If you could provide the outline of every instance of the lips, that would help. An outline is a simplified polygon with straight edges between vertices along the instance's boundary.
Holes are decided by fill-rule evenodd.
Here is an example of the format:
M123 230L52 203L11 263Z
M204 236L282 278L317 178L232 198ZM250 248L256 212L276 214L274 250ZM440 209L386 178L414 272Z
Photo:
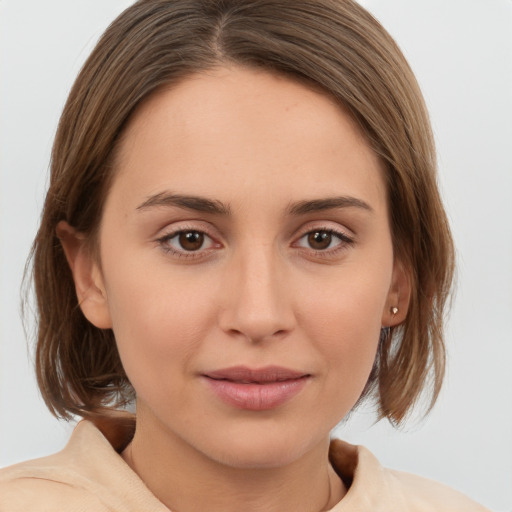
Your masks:
M240 366L207 372L203 376L206 382L215 395L228 405L238 408L255 411L274 409L288 402L302 390L311 376L309 374L277 366L272 366L256 369Z

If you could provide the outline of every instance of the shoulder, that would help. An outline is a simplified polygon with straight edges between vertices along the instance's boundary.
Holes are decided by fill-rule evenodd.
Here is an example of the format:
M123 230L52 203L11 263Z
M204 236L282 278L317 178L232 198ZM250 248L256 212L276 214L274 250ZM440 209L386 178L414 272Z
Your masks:
M372 453L362 446L354 446L339 440L332 440L330 452L330 459L333 466L340 476L349 486L348 493L332 512L348 512L354 510L377 512L448 512L490 512L486 508L478 504L459 492L437 482L408 473L394 470L383 467Z
M123 460L119 452L134 429L134 421L121 418L100 422L96 425L88 421L81 421L76 427L66 447L56 454L22 463L0 470L0 512L80 512L133 511L148 510L169 512L152 494L145 485Z
M67 511L85 512L92 511L102 512L108 510L101 502L99 498L88 491L86 486L80 485L79 478L59 466L55 456L51 456L19 464L0 470L0 512L13 512L38 511L42 512Z
M481 505L475 502L460 492L441 483L409 473L394 470L386 469L387 475L390 481L396 489L402 496L404 501L410 509L419 512L439 512L443 511L452 512L489 512L489 510Z

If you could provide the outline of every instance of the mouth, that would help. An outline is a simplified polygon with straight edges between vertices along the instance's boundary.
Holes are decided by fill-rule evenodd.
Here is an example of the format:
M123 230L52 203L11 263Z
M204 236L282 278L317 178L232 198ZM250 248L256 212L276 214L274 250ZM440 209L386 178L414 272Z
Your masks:
M257 411L273 409L285 404L300 392L311 378L310 374L276 366L271 366L258 369L254 369L240 366L208 372L202 375L214 394L225 403L236 408Z
M229 368L208 372L205 376L215 380L223 380L248 384L254 383L259 384L264 384L287 381L310 376L304 373L278 366L270 366L259 369L253 369L241 366Z

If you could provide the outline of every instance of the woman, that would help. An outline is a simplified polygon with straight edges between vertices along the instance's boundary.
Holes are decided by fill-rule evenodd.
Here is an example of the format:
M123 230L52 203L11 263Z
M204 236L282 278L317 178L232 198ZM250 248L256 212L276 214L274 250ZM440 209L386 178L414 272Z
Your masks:
M444 365L442 318L453 272L453 247L435 180L435 160L428 119L415 79L393 41L374 19L355 3L328 1L183 1L145 0L128 9L109 28L80 73L63 112L53 151L51 183L34 249L34 274L39 311L38 382L49 407L58 417L84 416L65 451L2 471L0 503L6 510L235 510L485 510L456 492L415 477L383 469L367 450L329 439L330 432L361 400L375 399L382 416L399 425L431 379L431 405L440 390ZM136 398L136 416L114 412Z

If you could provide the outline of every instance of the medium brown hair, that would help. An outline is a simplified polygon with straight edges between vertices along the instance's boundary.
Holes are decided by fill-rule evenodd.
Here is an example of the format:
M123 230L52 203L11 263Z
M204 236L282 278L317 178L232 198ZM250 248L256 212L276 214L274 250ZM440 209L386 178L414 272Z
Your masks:
M436 182L436 158L428 115L414 75L393 39L367 11L350 0L140 0L120 15L105 32L80 73L70 93L59 124L52 154L51 177L40 228L33 246L33 271L38 310L37 379L43 396L53 415L68 418L72 415L90 416L110 407L119 407L133 398L133 391L121 364L112 330L100 330L85 319L77 301L72 275L55 231L57 223L62 219L93 240L100 223L104 203L115 171L114 156L127 123L140 104L161 86L172 86L187 76L226 63L265 69L317 86L347 108L386 167L392 233L395 255L407 270L413 288L406 321L382 335L374 367L362 397L375 396L381 416L399 424L425 388L430 392L429 410L439 392L444 372L443 316L452 280L454 255L451 236Z

